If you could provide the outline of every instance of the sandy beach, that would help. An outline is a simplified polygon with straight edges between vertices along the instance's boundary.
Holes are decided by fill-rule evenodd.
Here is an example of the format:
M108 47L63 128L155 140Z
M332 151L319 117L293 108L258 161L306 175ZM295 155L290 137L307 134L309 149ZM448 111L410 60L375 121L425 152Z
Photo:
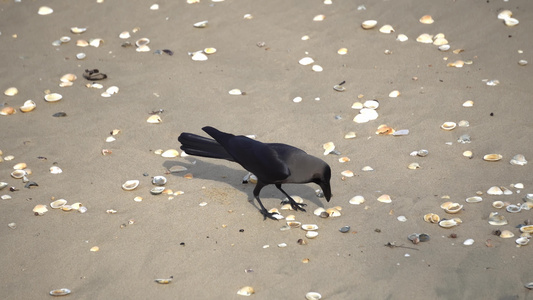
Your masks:
M236 292L247 285L255 290L249 299L305 299L308 292L317 292L325 299L533 299L533 274L531 245L517 245L530 239L519 228L532 223L533 183L532 163L510 164L516 154L533 160L532 102L533 2L527 0L439 1L388 0L366 1L317 0L225 1L118 0L58 1L9 0L0 2L0 108L6 115L0 115L0 182L7 183L0 191L0 228L0 299L48 299L52 290L67 288L71 299L247 299ZM182 155L177 137L184 131L207 136L200 128L208 125L237 135L253 135L261 142L290 144L326 161L332 168L332 201L317 197L315 184L284 185L285 192L303 198L307 212L280 210L284 196L273 185L263 189L260 196L267 209L277 208L282 216L294 215L296 222L318 225L318 237L309 239L302 228L286 229L287 220L264 220L252 195L254 183L242 184L246 171L234 162ZM377 100L376 118L360 124L353 120L367 100ZM451 229L423 220L427 213L437 214L441 220L459 218ZM50 202L61 199L84 206L81 211L50 208ZM166 176L165 194L151 194L153 176ZM338 207L341 216L324 218L314 215L315 209ZM520 24L508 27L498 15L508 9ZM409 130L407 135L375 134L382 123L396 131ZM83 72L96 69L108 78L88 81ZM26 163L25 178L17 179L11 175L18 163ZM462 206L456 214L446 212L441 206L448 201ZM128 192L121 187L128 180L139 180L139 186ZM62 75L71 73L78 78L60 88ZM36 108L24 113L20 108L28 100L34 101ZM324 143L334 142L336 152L324 155ZM413 243L407 236L417 233L430 240ZM62 99L51 103L43 98L48 94L60 93ZM160 152L176 148L179 157L163 157ZM49 211L36 216L33 208L41 203ZM377 20L374 28L362 29L364 20ZM486 154L501 154L499 161L484 161ZM416 41L424 33L431 35L429 44ZM451 131L440 128L445 121L457 124ZM492 186L503 188L502 195L487 193ZM429 14L435 22L426 25L419 20ZM506 221L491 225L495 212ZM357 195L365 197L362 204L348 202ZM144 49L135 43L142 38L150 40ZM390 204L377 200L384 194L391 196ZM474 204L465 200L476 195L483 200ZM385 24L392 26L392 33L379 32ZM307 56L315 62L307 65L298 62ZM504 238L498 235L507 229L514 237ZM173 279L167 284L157 284L155 279ZM427 155L410 155L418 150L427 150ZM232 89L240 89L242 95L229 95ZM58 167L62 172L54 175L49 168ZM146 122L158 115L161 123ZM496 209L494 201L503 201L503 206ZM80 47L81 39L93 45ZM433 44L449 44L448 49ZM338 230L350 226L345 234Z

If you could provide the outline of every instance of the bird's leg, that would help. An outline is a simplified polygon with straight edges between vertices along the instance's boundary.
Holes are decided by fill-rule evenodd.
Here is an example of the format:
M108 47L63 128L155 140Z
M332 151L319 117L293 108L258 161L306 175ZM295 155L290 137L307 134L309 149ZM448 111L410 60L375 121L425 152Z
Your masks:
M254 189L253 193L254 197L257 201L261 208L260 211L263 215L265 220L267 217L274 220L279 220L273 216L279 213L270 213L264 206L261 201L259 197L260 190L265 186L265 184L259 181L258 181Z
M281 188L281 184L275 184L276 187L287 197L292 208L296 211L300 210L305 212L306 210L302 207L308 205L304 203L298 203L291 197Z

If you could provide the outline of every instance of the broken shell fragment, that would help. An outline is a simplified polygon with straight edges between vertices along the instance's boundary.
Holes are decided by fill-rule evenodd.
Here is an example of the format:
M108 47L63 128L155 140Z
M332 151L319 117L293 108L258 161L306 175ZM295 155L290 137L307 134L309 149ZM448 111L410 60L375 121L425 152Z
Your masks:
M464 157L471 158L473 157L473 152L468 150L466 151L464 151L463 154Z
M44 98L47 102L54 102L58 101L62 99L62 95L57 93L49 93L51 94L46 94Z
M347 54L348 50L347 48L341 48L336 52L340 55L344 55Z
M78 53L77 52L76 57L78 60L82 60L86 58L86 54L84 53Z
M154 115L150 116L147 120L148 123L153 124L158 124L162 122L162 120L160 116L158 115Z
M62 288L60 289L56 289L49 292L50 295L53 296L62 296L69 295L71 292L72 291L66 288Z
M393 91L389 93L389 97L394 98L398 97L400 94L401 93L397 90L393 90Z
M441 125L441 128L448 131L452 130L456 127L456 123L454 122L446 122Z
M472 239L468 239L464 241L463 244L467 246L473 245L474 244L474 240Z
M473 107L474 103L472 100L468 100L466 101L461 105L464 107Z
M250 296L255 293L254 288L250 286L246 286L244 287L243 287L237 291L237 294L243 296Z
M486 154L488 155L484 155L483 159L486 161L490 161L492 162L501 160L504 157L500 154Z
M333 142L328 142L324 144L323 143L324 155L328 155L329 154L335 150L335 146Z
M139 180L127 180L122 186L123 189L128 191L133 190L138 187L138 186L140 182Z
M391 203L392 201L391 197L389 195L385 194L384 194L377 198L378 201L384 203Z
M508 223L505 217L496 212L491 212L488 220L489 224L497 226L502 226L508 224Z
M377 24L378 22L375 20L365 20L367 21L363 21L361 26L362 26L363 29L370 29L374 28Z
M401 42L404 42L408 40L408 37L404 34L400 34L397 36L397 40Z
M517 154L511 159L510 164L515 165L523 166L527 164L527 161L524 155L520 154Z
M39 215L40 216L47 212L48 210L46 205L44 205L38 204L40 205L36 205L33 209L33 213L34 211L35 215Z
M506 207L506 211L512 213L517 213L521 211L521 207L516 205L511 204Z
M216 48L208 47L210 48L206 48L202 51L206 54L212 54L216 53L217 49Z
M419 169L420 167L419 163L415 162L414 162L410 164L409 163L408 168L412 170Z

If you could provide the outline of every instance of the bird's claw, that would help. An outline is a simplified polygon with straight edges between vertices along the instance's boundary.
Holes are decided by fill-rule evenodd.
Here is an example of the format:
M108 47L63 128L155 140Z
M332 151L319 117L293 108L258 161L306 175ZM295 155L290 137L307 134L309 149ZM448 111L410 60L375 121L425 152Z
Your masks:
M268 218L275 220L280 220L273 215L280 215L276 212L271 213L265 210L261 210L261 212L264 218L265 221L267 217Z
M287 204L287 203L291 205L292 209L296 211L300 210L301 211L306 212L306 210L302 207L308 205L304 203L299 203L294 200L295 199L289 198L287 199L282 201L281 204Z

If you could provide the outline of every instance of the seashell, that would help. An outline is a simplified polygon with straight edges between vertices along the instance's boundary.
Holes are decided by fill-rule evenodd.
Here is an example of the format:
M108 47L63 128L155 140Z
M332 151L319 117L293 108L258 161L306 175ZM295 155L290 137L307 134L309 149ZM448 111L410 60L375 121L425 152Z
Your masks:
M169 149L162 153L161 156L167 158L174 158L179 156L179 152L175 149Z
M356 137L356 133L354 132L349 132L345 134L344 138L347 139L352 139Z
M365 172L369 171L373 171L374 169L373 168L369 166L366 166L362 168L362 171L366 171Z
M378 30L382 33L389 34L395 31L393 27L390 25L385 25L383 26Z
M461 210L462 210L463 207L464 206L458 203L453 203L444 208L444 210L448 213L453 214L457 213Z
M453 219L445 219L443 220L442 220L438 223L440 227L446 228L450 228L458 225L458 223Z
M172 282L173 278L173 276L168 277L170 278L158 279L156 279L153 281L159 284L168 284Z
M323 67L322 67L319 65L313 65L312 68L313 71L316 72L321 72L323 71Z
M533 225L528 225L520 227L520 231L524 233L533 233Z
M408 37L404 34L400 34L398 35L396 40L401 41L399 42L404 42L408 40Z
M504 207L505 205L506 204L502 201L494 201L492 204L493 207L499 209Z
M529 242L529 238L525 237L521 237L519 238L515 241L517 245L523 246L527 245Z
M391 197L389 195L385 194L384 194L377 198L378 201L384 203L391 203L392 201Z
M159 8L159 4L154 4L152 5L151 5L149 9L152 10L158 10Z
M401 222L406 222L407 220L408 219L404 216L399 216L398 215L397 220Z
M106 94L107 92L110 96L111 95L115 94L119 92L119 88L116 86L112 86L110 87L107 89L106 90Z
M525 66L529 63L528 62L527 60L522 60L524 59L520 60L519 59L518 64L521 66Z
M90 248L90 251L93 252L98 252L99 251L99 247L98 246L94 246Z
M0 190L1 190L8 186L8 183L6 182L0 182Z
M83 204L79 202L72 204L71 207L73 210L80 210L83 206Z
M138 48L139 47L147 45L151 42L150 41L148 38L141 38L139 39L135 42L135 44Z
M193 24L193 27L198 28L204 28L208 25L208 21L206 19L205 21L201 21Z
M474 244L474 240L472 239L468 239L464 241L463 244L467 246L473 245Z
M202 51L206 54L212 54L216 53L217 49L215 48L209 47L211 48L206 48Z
M412 170L420 168L420 165L416 162L414 162L408 165L408 169L411 169Z
M70 31L75 34L79 34L83 33L88 29L86 28L72 27L71 26Z
M104 39L96 38L94 39L90 39L89 41L89 45L94 47L98 47L102 45L104 41L102 40Z
M50 295L53 296L62 296L69 295L71 292L72 291L66 288L62 288L60 289L56 289L49 292Z
M245 14L243 17L243 19L248 19L246 20L253 19L253 16L250 14Z
M295 217L296 219L295 215L288 215L285 219L285 220L290 221L295 221Z
M239 89L233 89L228 92L231 95L241 95L243 94L241 90Z
M354 102L351 108L354 109L362 109L364 107L362 103L360 102Z
M13 96L17 94L18 94L18 89L15 87L11 87L7 89L4 92L5 95L8 96Z
M62 99L62 95L57 93L49 93L51 94L46 94L44 97L45 101L50 102L56 102Z
M488 155L484 155L483 159L486 161L498 161L502 159L504 157L500 154L486 154Z
M78 60L82 60L86 58L86 54L84 53L78 53L77 55L76 53L76 57Z
M245 286L243 287L237 291L237 294L243 296L250 296L255 293L253 287L249 286Z
M120 33L119 36L120 39L127 39L131 37L130 33L128 32L130 31L124 31Z
M510 238L514 237L514 235L511 231L507 230L503 230L503 232L502 230L499 236L502 238Z
M330 208L325 211L329 214L329 217L340 217L341 215L340 211L334 208Z
M500 12L497 17L498 19L503 20L510 18L512 16L512 12L509 10L504 10Z
M60 78L60 81L65 83L68 82L72 82L76 80L77 78L78 77L74 74L69 73L64 75Z
M449 44L445 44L438 47L439 50L444 52L449 50L451 48Z
M320 294L316 292L308 292L305 297L306 297L307 300L320 300L322 298L321 294Z
M309 231L315 231L319 228L318 225L314 224L304 224L302 226L301 224L301 228L304 230Z
M417 37L416 41L422 43L433 43L433 36L429 34L425 33Z
M336 52L340 55L344 55L348 53L348 49L346 48L341 48Z
M332 88L336 91L341 92L343 92L347 89L344 86L340 85L336 85Z
M392 98L395 98L399 96L400 94L400 92L398 90L394 90L390 92L388 96Z
M150 193L153 195L157 195L162 194L165 189L165 187L159 186L157 187L155 187L150 190Z
M452 130L456 127L456 123L454 122L446 122L441 125L441 128L448 131Z
M53 174L58 174L62 173L62 169L57 166L52 166L50 169L50 173Z
M319 14L321 15L316 15L313 19L313 21L318 21L316 22L320 21L323 21L325 19L325 15Z
M342 171L341 174L342 175L345 177L353 177L354 175L354 173L353 172L349 170L344 170L346 171Z
M463 154L464 157L471 158L473 157L473 152L468 150L466 151L464 151Z
M420 23L425 24L430 24L434 23L434 21L431 15L425 15L423 16L419 19L419 21Z
M53 9L49 7L45 6L41 6L38 10L38 14L41 15L48 15L52 13L53 13Z
M340 159L339 157L339 162L342 163L349 162L350 160L350 158L346 157L341 157Z
M143 198L139 196L135 196L133 200L136 202L142 202L143 200Z
M364 108L360 110L360 114L365 116L368 120L375 120L379 116L376 110L367 108Z
M506 26L511 27L515 26L519 24L519 21L516 19L511 17L506 19L505 18L504 22Z
M7 195L2 195L0 198L0 199L5 200L10 200L13 198L11 196L6 194Z
M361 26L362 26L363 29L370 29L374 28L377 24L378 22L375 20L365 20L367 21L363 21Z
M335 146L333 142L328 142L324 144L323 143L324 155L328 155L329 154L335 150Z
M299 64L304 65L308 65L314 63L314 60L310 57L305 57L299 60Z
M287 225L292 228L297 228L301 226L301 222L293 221L289 221L288 220Z
M54 209L57 209L62 207L68 202L64 199L59 199L57 200L56 200L50 203L50 207Z
M363 107L369 109L377 109L379 106L379 102L376 100L368 100L363 103Z
M27 175L27 172L23 170L16 170L12 172L11 171L11 176L16 179L20 179Z
M507 220L506 219L503 215L501 215L496 212L491 212L488 220L489 224L497 226L502 226L508 224Z
M444 38L442 37L438 38L437 38L433 41L433 45L440 46L446 45L450 42ZM458 67L457 65L456 67Z
M522 183L515 183L517 184L512 184L512 188L513 187L517 189L522 189L524 188L524 184Z
M529 282L531 283L526 283L524 286L529 289L533 289L533 282Z
M36 103L32 100L28 100L24 102L24 105L20 107L20 110L23 112L29 112L35 109L36 107Z
M457 61L450 63L447 64L448 67L451 67L462 68L464 65L465 64L463 60L457 60Z
M76 46L81 47L85 47L89 46L89 44L86 40L80 39L81 40L77 40L76 45Z
M523 166L527 164L527 161L524 155L520 154L517 154L511 159L510 164L515 165Z
M453 202L449 201L447 202L443 203L439 206L443 209L446 209L454 204Z
M152 180L152 184L159 186L162 186L166 184L167 183L167 179L163 176L154 176Z
M320 207L314 210L314 214L317 216L320 216L323 212L327 212L326 211L324 208Z
M151 51L150 47L147 45L142 45L136 48L137 53L138 52L147 52Z
M35 215L39 215L40 216L47 212L48 210L46 205L38 204L40 205L36 205L33 209L33 213L34 211Z
M506 207L507 212L513 213L517 213L521 211L521 207L520 206L511 204Z
M474 103L472 100L468 100L466 101L461 105L464 107L473 107Z
M482 198L478 196L474 196L472 197L466 198L466 200L465 201L469 203L477 203L482 201Z
M138 180L127 180L122 186L123 189L128 191L133 190L139 186L140 181Z
M429 214L424 215L423 220L429 223L438 223L440 222L440 218L437 214L431 213L427 213Z
M5 107L0 110L0 115L12 115L16 113L16 110L12 107Z
M316 231L314 231L310 230L312 231L307 231L305 235L307 238L312 239L317 237L318 236L318 232Z
M492 195L503 195L503 192L500 187L496 186L494 186L488 189L487 194Z
M162 120L160 116L158 115L154 115L150 116L147 120L148 123L153 124L158 124L162 122Z

